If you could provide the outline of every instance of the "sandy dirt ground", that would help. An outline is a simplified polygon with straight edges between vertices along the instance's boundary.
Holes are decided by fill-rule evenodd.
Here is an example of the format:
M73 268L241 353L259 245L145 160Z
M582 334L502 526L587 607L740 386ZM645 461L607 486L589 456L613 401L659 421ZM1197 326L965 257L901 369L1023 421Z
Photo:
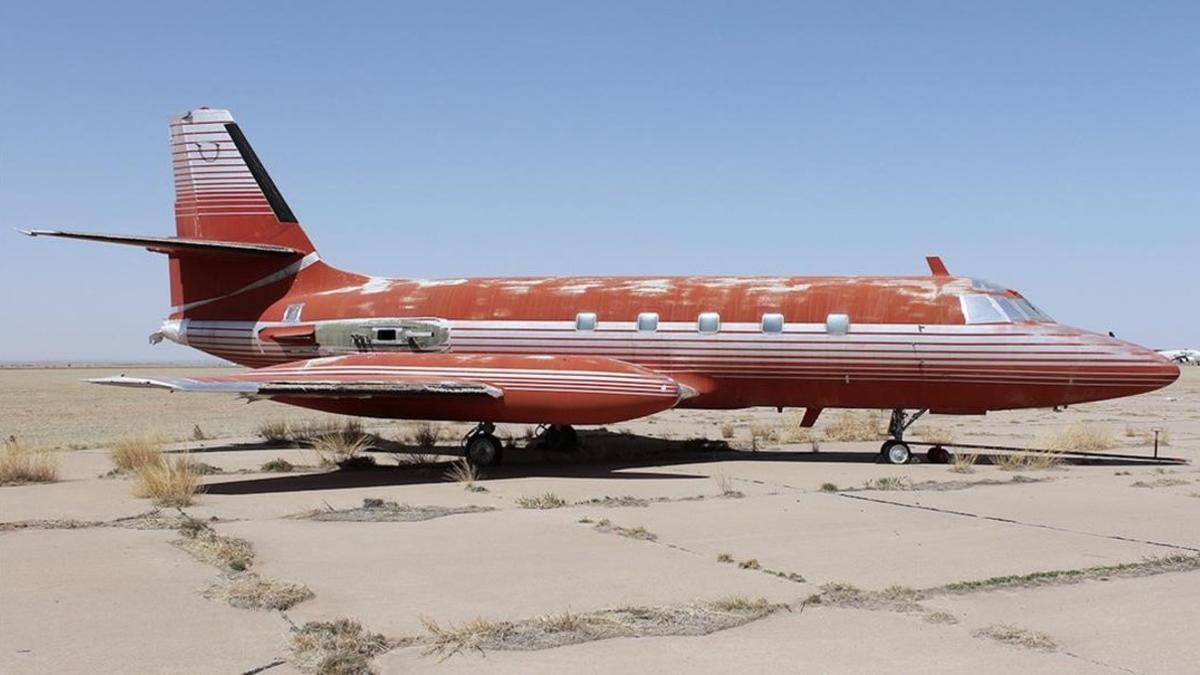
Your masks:
M1056 412L1040 410L920 420L910 431L914 438L952 435L957 442L1042 447L1073 424L1101 430L1114 441L1110 452L1149 456L1152 428L1166 433L1160 453L1189 463L1162 466L1135 462L1072 463L1013 471L981 461L964 474L927 461L898 467L875 463L878 441L837 442L821 436L838 417L828 410L810 438L794 435L793 414L762 409L722 412L680 410L583 434L585 453L567 456L511 449L503 466L485 469L474 492L444 476L454 443L422 465L377 452L379 467L367 470L319 469L312 449L264 446L254 434L265 419L302 423L335 418L271 403L87 386L80 380L114 373L114 369L0 369L0 435L57 450L61 464L57 483L0 486L0 673L297 673L312 664L292 649L296 626L348 617L391 642L368 661L379 672L978 672L1193 673L1200 660L1200 564L1200 368L1187 368L1179 382L1156 393ZM131 479L112 475L108 448L117 438L154 433L221 472L204 477L204 492L181 512L207 523L215 535L243 539L252 549L254 575L305 585L313 596L283 611L238 608L211 594L212 585L230 574L181 550L175 527L125 519L155 508L131 494ZM764 602L765 614L713 632L663 619L649 632L568 640L576 625L613 608L695 608L731 598ZM429 625L469 627L478 618L535 631L543 642L518 641L511 626L455 653L434 653ZM344 513L369 499L442 509L426 520L398 520L317 520L303 515ZM382 438L403 440L416 428L412 423L363 420ZM276 457L313 468L270 474L260 467ZM523 508L522 500L550 493L556 508ZM198 369L124 367L119 371L182 374ZM729 441L732 450L686 442L698 438ZM467 427L446 424L446 439L459 436ZM159 518L179 519L180 511L162 508ZM501 430L520 439L524 427Z

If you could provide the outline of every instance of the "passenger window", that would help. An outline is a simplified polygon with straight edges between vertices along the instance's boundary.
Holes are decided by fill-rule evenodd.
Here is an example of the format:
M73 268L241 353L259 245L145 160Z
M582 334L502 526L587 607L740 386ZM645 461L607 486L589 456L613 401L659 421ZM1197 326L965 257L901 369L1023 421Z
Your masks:
M397 329L384 329L380 328L375 330L376 336L376 340L382 342L395 342L397 338Z
M767 313L762 315L761 322L761 329L763 333L772 334L777 334L782 333L784 325L784 318L782 314L776 313Z
M576 322L576 331L595 331L597 324L597 314L590 312L577 313Z
M653 332L657 331L659 318L657 313L651 312L645 312L639 314L637 318L637 330L640 332Z
M713 334L718 332L720 328L720 321L719 314L714 312L706 312L700 314L697 323L699 332L703 334Z
M826 326L827 333L834 335L846 335L850 327L850 320L848 314L840 313L827 315Z

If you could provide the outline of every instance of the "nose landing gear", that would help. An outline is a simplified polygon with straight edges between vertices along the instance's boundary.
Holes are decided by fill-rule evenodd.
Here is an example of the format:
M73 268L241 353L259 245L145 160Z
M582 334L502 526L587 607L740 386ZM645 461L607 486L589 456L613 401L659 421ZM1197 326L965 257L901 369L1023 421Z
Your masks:
M903 440L904 432L918 419L929 410L921 409L910 415L904 409L896 409L892 411L889 426L889 434L892 438L884 442L881 447L880 454L881 460L886 463L899 465L906 464L911 460L912 454L911 448Z

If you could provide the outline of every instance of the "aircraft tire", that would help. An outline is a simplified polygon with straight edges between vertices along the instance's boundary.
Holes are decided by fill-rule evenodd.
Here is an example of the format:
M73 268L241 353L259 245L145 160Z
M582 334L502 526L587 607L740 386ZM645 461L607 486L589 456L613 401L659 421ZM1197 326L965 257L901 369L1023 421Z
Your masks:
M493 466L501 463L503 456L503 447L499 440L494 435L486 433L480 433L473 436L465 443L464 452L466 460L477 467Z
M946 449L941 446L933 446L928 450L927 457L929 462L935 464L948 464L951 459L951 455Z
M911 459L912 454L909 446L901 441L892 439L885 442L880 449L881 457L884 463L899 465L907 464Z

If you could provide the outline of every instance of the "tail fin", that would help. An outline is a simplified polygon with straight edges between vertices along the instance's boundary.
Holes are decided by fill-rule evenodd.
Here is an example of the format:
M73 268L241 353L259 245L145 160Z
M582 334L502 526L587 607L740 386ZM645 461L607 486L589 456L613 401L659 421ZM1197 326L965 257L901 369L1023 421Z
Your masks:
M175 203L176 227L178 238L288 247L298 254L291 262L259 258L211 256L170 256L171 300L173 316L210 314L215 311L251 316L287 290L300 270L317 261L314 246L228 110L202 108L170 118L170 144L176 195Z
M170 122L171 152L176 194L175 206L177 235L182 238L280 245L311 253L314 249L287 203L260 161L228 110L201 108L172 118Z

